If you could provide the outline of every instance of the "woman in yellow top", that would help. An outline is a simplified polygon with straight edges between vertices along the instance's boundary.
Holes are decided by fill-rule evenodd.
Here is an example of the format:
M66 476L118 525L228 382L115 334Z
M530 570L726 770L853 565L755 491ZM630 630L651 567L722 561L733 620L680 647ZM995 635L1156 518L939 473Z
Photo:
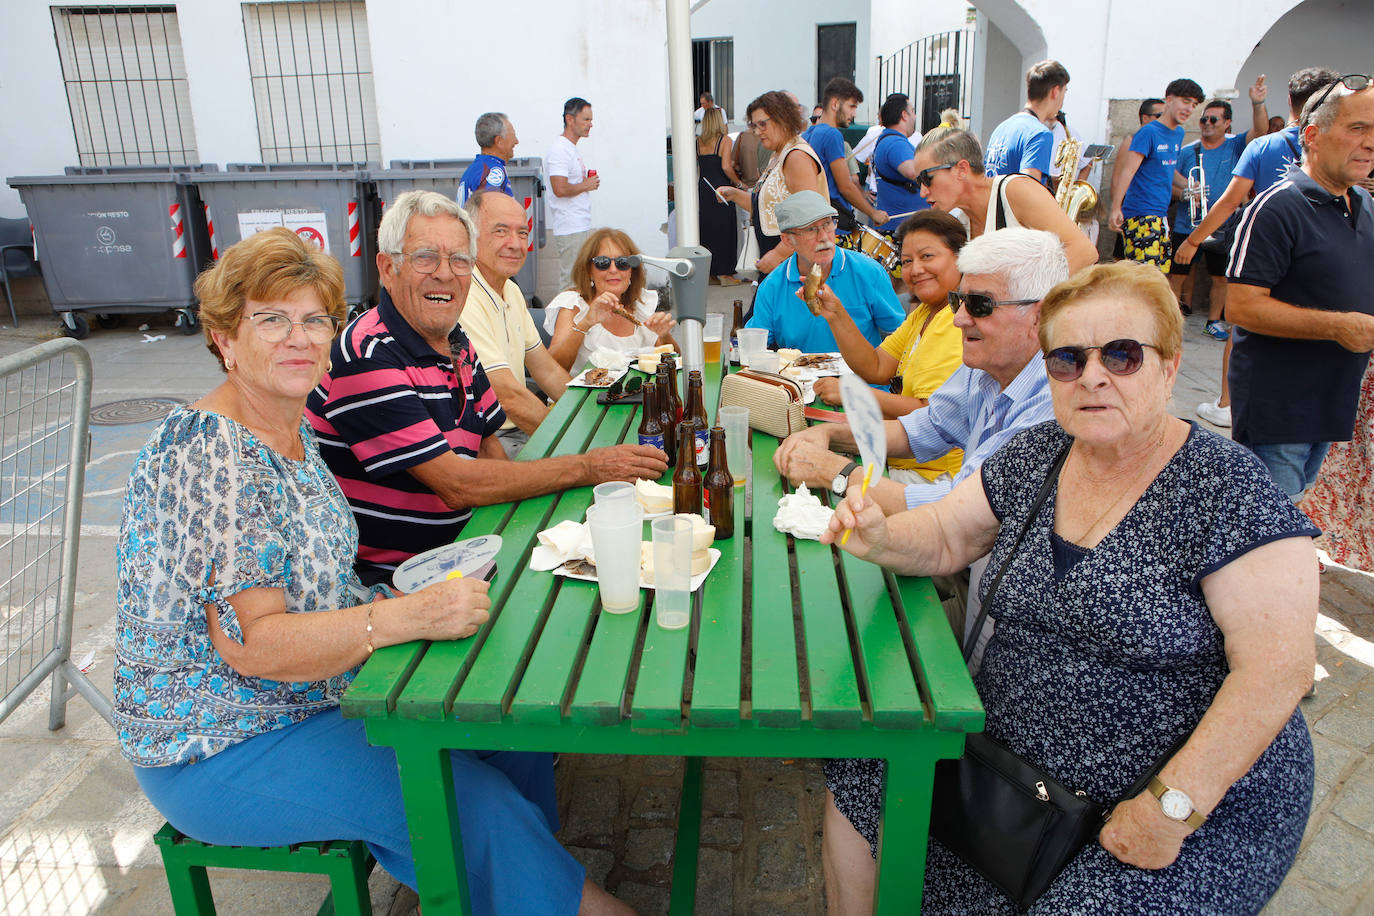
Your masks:
M956 259L968 236L960 221L941 211L927 210L910 216L899 228L896 235L900 249L903 278L916 304L904 322L876 348L864 338L850 316L826 285L820 289L821 313L829 323L845 362L857 374L872 384L888 384L892 390L876 392L885 418L896 419L926 405L929 397L962 363L962 334L954 324L946 299L961 281ZM889 476L903 482L916 482L908 474L932 480L943 473L958 474L963 451L956 449L932 461L919 462L912 458L889 461ZM833 406L841 403L838 378L821 378L814 384L818 399Z

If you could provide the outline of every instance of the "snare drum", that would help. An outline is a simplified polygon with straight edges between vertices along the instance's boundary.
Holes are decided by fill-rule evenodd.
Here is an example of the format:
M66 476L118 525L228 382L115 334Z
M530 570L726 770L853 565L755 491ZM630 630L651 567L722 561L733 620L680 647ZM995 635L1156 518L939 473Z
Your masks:
M878 261L886 269L890 271L897 266L899 259L899 252L895 244L886 236L866 226L860 226L856 232L852 232L849 236L851 247Z

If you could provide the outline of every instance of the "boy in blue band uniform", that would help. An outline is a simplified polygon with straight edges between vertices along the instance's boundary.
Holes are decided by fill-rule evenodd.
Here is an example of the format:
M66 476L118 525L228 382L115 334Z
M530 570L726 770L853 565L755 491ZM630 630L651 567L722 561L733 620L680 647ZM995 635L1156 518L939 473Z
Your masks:
M835 77L826 84L821 103L823 112L821 120L813 124L802 134L802 138L815 152L824 166L831 205L837 209L840 219L839 236L847 235L854 223L854 210L858 211L868 216L870 224L875 226L888 222L888 215L868 202L849 170L849 163L841 130L854 122L858 106L863 100L863 94L853 82L842 77Z
M1062 107L1070 76L1062 64L1054 60L1044 60L1031 67L1026 73L1027 95L1026 106L997 126L989 138L984 157L987 175L992 176L1021 172L1035 178L1044 184L1050 172L1054 138L1049 125Z

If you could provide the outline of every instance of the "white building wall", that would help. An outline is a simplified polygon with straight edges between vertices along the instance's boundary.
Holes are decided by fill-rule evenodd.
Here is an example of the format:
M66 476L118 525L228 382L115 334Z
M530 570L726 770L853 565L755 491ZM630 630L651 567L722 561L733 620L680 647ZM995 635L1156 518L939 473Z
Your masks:
M967 26L967 10L973 4L965 0L872 0L870 52L875 59L889 56L909 44L929 35L962 29Z
M856 84L865 91L865 101L859 108L858 121L873 121L879 102L875 104L868 90L871 82L872 54L870 49L871 15L869 0L838 2L831 0L709 0L690 17L693 39L728 38L734 39L735 97L728 102L716 99L736 124L744 123L744 106L763 92L774 89L791 89L808 110L817 102L817 25L856 22Z
M666 251L666 236L659 230L666 218L666 27L664 0L580 0L574 7L561 0L532 0L510 9L505 38L483 21L474 33L474 7L440 0L367 0L383 162L392 159L458 158L476 155L472 126L482 111L501 110L509 113L521 141L516 156L543 156L560 129L563 100L577 94L592 101L596 126L579 147L589 166L597 169L603 182L593 199L593 222L622 227L649 253ZM48 3L43 0L5 0L5 28L0 29L0 104L8 139L0 147L0 176L58 174L78 159ZM200 158L204 163L257 162L260 152L239 0L184 0L177 5ZM24 215L17 192L0 184L0 217Z
M1366 0L1306 0L1279 20L1242 65L1235 84L1244 90L1261 73L1266 74L1271 91L1268 108L1270 114L1286 115L1286 81L1291 74L1304 67L1327 66L1342 74L1368 72L1370 49L1374 47L1374 4Z

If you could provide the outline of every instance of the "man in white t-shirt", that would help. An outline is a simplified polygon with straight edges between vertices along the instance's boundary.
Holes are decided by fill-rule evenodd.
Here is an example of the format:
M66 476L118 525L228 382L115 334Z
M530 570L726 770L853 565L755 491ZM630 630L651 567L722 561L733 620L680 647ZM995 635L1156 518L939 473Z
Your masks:
M563 111L564 131L554 140L544 161L552 195L546 198L550 227L557 247L560 265L558 287L560 291L569 287L573 266L591 228L591 201L588 193L599 188L599 177L588 168L575 147L578 142L589 135L593 124L591 103L575 96L565 103Z

